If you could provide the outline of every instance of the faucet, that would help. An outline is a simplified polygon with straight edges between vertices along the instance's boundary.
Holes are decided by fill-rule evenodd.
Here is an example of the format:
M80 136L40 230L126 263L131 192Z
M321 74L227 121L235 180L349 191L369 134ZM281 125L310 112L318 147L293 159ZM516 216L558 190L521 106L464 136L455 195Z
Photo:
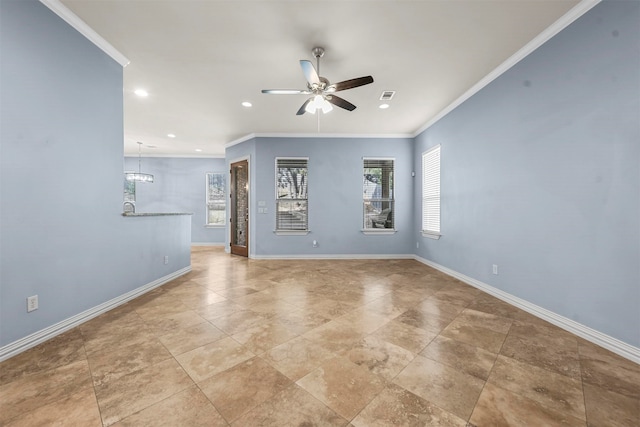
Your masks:
M123 204L123 212L126 213L135 213L135 203L131 201L125 201Z

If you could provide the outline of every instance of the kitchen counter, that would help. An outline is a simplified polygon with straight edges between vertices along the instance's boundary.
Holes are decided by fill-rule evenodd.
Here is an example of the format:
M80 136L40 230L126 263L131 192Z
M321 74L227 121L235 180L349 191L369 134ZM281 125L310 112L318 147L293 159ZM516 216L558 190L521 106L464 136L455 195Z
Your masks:
M134 212L126 212L121 214L123 215L121 216L130 217L135 217L156 216L166 216L185 215L193 215L193 213L150 213L142 212L138 213Z

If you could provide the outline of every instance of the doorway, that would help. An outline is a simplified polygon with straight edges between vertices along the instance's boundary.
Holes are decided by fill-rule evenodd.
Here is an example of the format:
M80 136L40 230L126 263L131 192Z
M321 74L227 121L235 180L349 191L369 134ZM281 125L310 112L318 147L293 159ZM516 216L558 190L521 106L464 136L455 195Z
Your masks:
M230 239L230 248L232 254L248 257L249 233L249 169L248 160L231 163L230 174L230 193L231 209L230 230L231 234Z

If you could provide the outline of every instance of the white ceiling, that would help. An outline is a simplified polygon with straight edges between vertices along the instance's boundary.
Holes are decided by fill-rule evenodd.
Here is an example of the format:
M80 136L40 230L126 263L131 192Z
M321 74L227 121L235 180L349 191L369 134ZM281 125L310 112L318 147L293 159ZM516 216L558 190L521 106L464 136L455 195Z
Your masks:
M326 48L319 73L333 82L369 75L376 79L373 84L341 92L340 96L358 106L352 113L338 108L320 118L320 133L325 134L391 135L412 134L577 4L579 0L505 0L353 1L137 0L61 0L65 5L131 61L124 69L125 154L137 154L137 141L143 141L143 155L202 156L224 156L224 145L252 133L318 133L317 115L295 116L306 97L302 95L265 95L260 89L277 88L305 89L306 84L298 60L313 60L311 50L315 45ZM387 110L378 109L382 90L397 91ZM146 98L137 97L132 91L142 87L150 93ZM252 109L241 106L242 100L252 102Z

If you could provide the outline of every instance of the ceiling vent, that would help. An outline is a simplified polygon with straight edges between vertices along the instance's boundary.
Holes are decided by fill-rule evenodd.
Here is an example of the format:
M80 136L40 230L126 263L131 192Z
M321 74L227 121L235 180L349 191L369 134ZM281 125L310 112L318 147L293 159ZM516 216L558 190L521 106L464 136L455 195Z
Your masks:
M380 100L387 101L391 100L395 94L397 92L393 91L383 91L380 97Z

